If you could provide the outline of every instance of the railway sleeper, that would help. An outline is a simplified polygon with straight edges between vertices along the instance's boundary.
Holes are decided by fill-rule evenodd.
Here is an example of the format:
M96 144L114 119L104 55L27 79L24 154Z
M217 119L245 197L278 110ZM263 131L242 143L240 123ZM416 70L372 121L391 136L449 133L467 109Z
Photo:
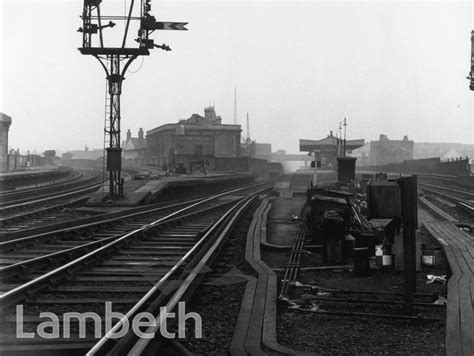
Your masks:
M137 256L131 256L123 255L121 256L117 256L113 257L110 261L110 263L118 263L120 264L125 262L123 261L127 261L129 263L142 263L145 261L177 261L177 259L176 258L172 258L173 255L161 256L141 256L135 255Z
M37 305L41 306L48 305L69 305L71 306L81 304L96 304L103 305L104 301L103 297L93 298L92 297L82 298L47 298L39 298L34 301L30 301L28 300L23 303L25 305ZM114 304L135 304L139 300L139 296L133 298L108 298L108 300ZM70 308L73 310L75 308Z
M111 292L109 293L123 292L144 293L148 292L150 288L147 286L94 286L72 285L70 286L64 285L52 288L51 288L46 291L48 293L83 293L96 293Z
M169 271L169 269L163 270L148 270L144 269L142 270L130 271L126 271L118 272L120 271L110 272L97 272L91 271L85 272L77 276L79 278L130 278L131 281L138 281L140 280L153 282L158 281ZM107 283L115 281L111 279L106 282Z
M112 284L118 282L138 282L145 283L147 282L152 283L151 279L141 275L131 277L129 276L78 276L72 280L79 282L104 282Z

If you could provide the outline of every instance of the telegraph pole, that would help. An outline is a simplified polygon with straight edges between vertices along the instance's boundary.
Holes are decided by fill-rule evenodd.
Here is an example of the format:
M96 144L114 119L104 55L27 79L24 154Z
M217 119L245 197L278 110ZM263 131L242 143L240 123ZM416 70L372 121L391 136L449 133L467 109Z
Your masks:
M314 150L313 153L314 164L313 179L313 183L314 187L317 187L318 181L318 162L317 157L318 159L318 152L319 154L320 150Z
M82 46L78 50L84 55L91 55L97 59L103 67L106 74L107 85L106 96L106 108L104 130L104 172L109 171L109 199L117 200L123 197L123 180L121 176L121 158L122 154L120 132L121 111L120 100L125 72L131 63L139 56L150 55L149 49L158 48L168 51L172 50L166 44L156 45L153 40L149 38L150 34L156 30L187 30L184 26L188 23L162 22L157 22L151 14L151 0L137 0L138 9L135 8L135 0L131 0L127 16L107 16L101 13L101 0L84 0L82 16L83 26L77 31L83 33ZM116 23L111 20L125 22L121 46L104 46L104 29L115 27ZM126 47L130 28L131 22L138 24L138 37L134 40L138 43L138 47ZM139 16L133 16L134 10L139 13ZM102 22L108 20L107 25Z
M346 122L346 118L344 118L344 124L343 122L344 129L344 133L343 150L343 157L347 156L346 155L346 126L347 126Z

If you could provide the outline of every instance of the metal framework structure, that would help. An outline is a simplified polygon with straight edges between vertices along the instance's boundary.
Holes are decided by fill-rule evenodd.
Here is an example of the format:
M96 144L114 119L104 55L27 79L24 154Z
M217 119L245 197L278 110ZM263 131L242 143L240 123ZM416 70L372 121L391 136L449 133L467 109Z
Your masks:
M187 30L184 26L188 23L158 22L150 15L151 5L151 0L139 0L139 17L132 16L136 0L130 0L128 15L122 16L105 16L101 14L101 6L102 0L84 0L82 16L83 26L77 30L83 34L82 47L78 50L84 55L92 55L97 59L105 70L107 82L105 111L104 140L104 170L109 172L109 199L116 200L123 197L123 180L121 176L121 152L120 123L121 119L120 110L120 99L125 72L131 63L139 56L150 55L149 50L156 47L167 51L171 50L166 44L156 45L149 37L154 30ZM120 47L110 47L104 46L104 28L112 28L116 25L112 20L125 22L122 44ZM131 21L139 21L138 38L135 39L139 47L126 47ZM98 35L98 44L93 44L93 35ZM107 24L102 23L108 20Z

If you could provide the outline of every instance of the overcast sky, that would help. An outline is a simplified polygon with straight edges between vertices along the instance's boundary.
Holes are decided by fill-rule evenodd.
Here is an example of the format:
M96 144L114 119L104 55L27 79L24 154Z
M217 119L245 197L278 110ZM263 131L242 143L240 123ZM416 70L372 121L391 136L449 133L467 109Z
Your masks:
M473 107L474 93L469 90L467 77L470 64L470 31L474 29L472 1L456 2L409 2L231 1L164 1L152 0L152 13L159 21L189 21L188 31L156 31L152 36L157 44L166 43L172 48L171 53L156 49L149 55L132 63L123 86L122 105L122 135L129 127L135 137L140 126L146 131L166 123L175 122L194 113L203 114L203 108L212 102L225 123L232 124L234 86L237 87L239 121L246 136L245 115L249 112L251 137L259 142L269 142L277 149L298 152L298 139L319 139L336 130L340 121L347 117L348 138L378 139L381 132L396 140L406 135L418 142L449 142L474 143ZM82 0L44 1L1 0L1 111L13 117L8 145L21 151L55 149L101 148L103 140L105 75L96 58L80 55L81 34L76 31L81 25ZM109 10L114 14L124 14L124 1L104 0L103 4L113 2ZM105 31L106 38L123 30L122 25Z

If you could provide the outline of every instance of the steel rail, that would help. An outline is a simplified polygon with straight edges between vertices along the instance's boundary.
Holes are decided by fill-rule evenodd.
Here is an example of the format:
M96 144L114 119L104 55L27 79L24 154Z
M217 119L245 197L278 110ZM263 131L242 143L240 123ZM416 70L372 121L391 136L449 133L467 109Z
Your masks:
M222 226L221 232L212 241L212 246L206 250L204 256L200 257L195 266L168 301L164 307L167 312L174 310L178 303L185 295L198 277L202 277L202 272L206 267L208 262L220 247L224 239L229 233L231 228L241 214L250 204L254 200L255 194L253 196L244 198L239 201L216 222L209 232L207 232L199 242L203 241L213 234L215 230ZM139 338L127 353L129 355L137 355L142 354L151 340L143 338ZM97 343L86 355L90 356L100 352L102 346L109 340L110 334L108 334ZM148 327L145 333L150 334L155 334L160 327L159 322L156 325ZM160 280L156 286L158 290L166 280ZM154 316L156 320L160 320L160 313ZM118 350L121 355L128 350ZM139 302L142 306L146 300L143 299ZM126 318L122 318L119 323L123 323ZM139 307L133 309L138 312ZM148 299L154 294L151 292ZM117 328L122 324L116 324Z
M45 183L41 185L33 187L28 187L24 188L20 187L14 190L9 190L0 192L0 200L4 202L4 201L13 198L11 197L15 198L19 195L27 193L37 193L43 190L47 190L53 185L62 185L74 182L78 180L83 176L83 172L73 172L78 173L70 177L67 177L63 179L59 179L49 183Z
M0 296L0 302L3 308L14 303L18 300L21 300L24 294L31 293L41 289L42 283L53 280L53 278L59 277L62 273L74 271L74 269L79 269L81 265L86 263L93 258L95 258L101 253L111 249L119 244L127 242L138 235L143 237L146 232L163 222L167 222L185 212L226 195L250 188L248 187L233 190L229 192L222 193L199 201L159 219L143 226L128 233L111 242L76 259L45 274L23 284L1 295ZM228 204L228 201L223 204ZM257 186L262 184L255 184Z
M0 214L5 214L7 211L15 209L27 207L33 205L46 203L46 202L58 199L71 197L76 195L81 194L89 193L102 186L103 182L95 182L84 187L80 187L80 189L75 189L55 195L45 195L34 198L37 200L31 200L25 199L21 200L21 203L17 203L9 205L4 206L0 208Z
M457 219L453 217L449 214L447 213L443 210L436 206L425 198L426 197L418 197L418 201L420 201L425 207L438 216L447 221L457 222Z
M40 208L36 210L32 210L26 211L12 215L9 215L4 217L0 217L0 227L4 227L15 221L24 219L28 217L53 211L62 208L73 205L77 205L86 202L89 198L89 196L84 196L79 198L72 200L49 206Z
M57 263L61 257L68 257L72 258L72 254L78 252L92 248L113 240L123 235L124 234L119 234L108 237L98 240L86 243L85 244L69 248L64 250L53 252L49 254L19 262L0 268L0 280L4 280L12 277L18 275L25 273L26 270L28 273L47 264L52 262Z
M35 243L41 240L46 240L52 238L56 238L55 234L63 234L72 233L82 229L86 230L115 222L119 220L130 219L159 212L162 210L174 208L199 201L201 198L183 202L170 202L170 205L164 205L161 203L129 209L122 211L109 213L85 218L74 221L72 226L63 227L63 224L70 225L70 222L56 224L48 226L54 228L51 230L43 233L10 239L0 242L0 248L14 246L25 243Z
M0 295L0 303L3 307L11 305L22 299L24 295L31 294L43 288L45 282L56 281L62 278L64 274L71 275L78 270L84 265L88 264L92 259L98 259L101 254L112 251L114 249L119 248L122 244L130 242L133 239L143 237L146 230L149 229L151 224L149 224L122 235L116 239L104 245L61 266L38 277ZM169 218L176 215L180 212L187 210L189 208L185 208L178 212L175 212L152 223L155 227L160 223L170 223ZM180 216L179 219L185 218L187 216ZM195 216L201 212L194 212ZM216 207L212 207L208 209L211 210ZM229 204L229 202L225 202L224 204ZM199 204L203 203L195 203Z
M445 190L457 193L472 196L474 199L474 193L468 190L452 188L451 187L436 185L428 183L418 182L418 185L427 186L433 188Z
M7 207L11 205L15 205L37 199L46 198L52 194L50 193L56 193L60 192L65 193L82 188L89 186L95 182L101 182L101 178L95 171L93 176L82 179L75 179L66 183L62 182L58 182L35 188L19 190L9 193L8 196L0 196L0 206L3 208ZM27 195L29 196L26 199L21 197Z
M37 268L53 261L52 259L55 258L54 262L58 262L58 258L67 257L71 260L72 258L71 253L79 252L83 250L86 250L91 248L119 238L125 234L117 234L108 237L63 250L23 261L4 267L0 268L0 280L4 280L13 276L25 273L25 271L30 272L33 268ZM181 215L170 219L163 217L164 220L158 224L171 224L195 215L199 213L205 212L208 210L212 210L216 208L214 205L205 210L197 212L192 212L185 215ZM225 202L217 207L228 204Z
M474 205L471 201L452 195L438 191L432 189L422 188L425 191L433 193L437 195L441 195L447 199L452 201L459 205L461 208L465 209L470 212L474 212ZM473 196L474 198L474 193L462 193L465 194L469 194ZM450 189L448 188L440 187L439 189Z
M301 262L301 258L303 251L307 228L307 217L306 214L298 230L296 238L293 244L288 263L286 264L285 271L284 275L282 279L282 284L280 293L279 298L284 298L288 296L288 292L289 286L293 284L296 280L300 267Z
M77 225L50 231L40 234L12 239L0 242L0 249L16 245L22 243L32 243L40 240L52 238L52 234L69 233L79 229L88 229L120 220L138 217L142 215L150 214L164 209L173 208L184 205L196 203L202 200L204 198L198 198L189 201L173 204L174 205L165 206L161 203L145 206L124 211L111 213L79 220L79 224ZM224 191L215 197L218 197L248 189L262 185L270 184L270 182L264 182L250 184Z

